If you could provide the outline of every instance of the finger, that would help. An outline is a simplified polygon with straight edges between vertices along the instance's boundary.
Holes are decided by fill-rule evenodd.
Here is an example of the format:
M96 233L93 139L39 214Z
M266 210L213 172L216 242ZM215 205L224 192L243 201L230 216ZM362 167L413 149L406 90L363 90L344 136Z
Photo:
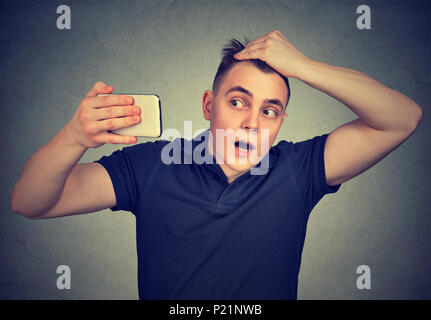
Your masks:
M124 95L113 94L111 95L103 96L91 97L87 99L88 101L88 106L94 108L101 108L110 106L121 105L129 105L133 104L134 100L132 96Z
M254 39L247 44L247 46L254 43L259 42L266 39L268 36L268 34L267 34L260 36Z
M268 39L270 38L274 38L274 36L279 36L277 37L285 38L279 30L274 30L270 32L269 32L266 34L256 38L252 41L248 43L246 47L247 47L250 45L254 45L254 44L263 42Z
M283 37L283 35L281 31L276 29L277 30L272 30L272 31L267 33L266 36L270 38L273 38L274 36L277 37Z
M251 47L252 47L257 44L263 43L269 38L265 36L265 37L255 39L247 44L244 49Z
M132 106L115 106L103 108L95 109L92 115L91 117L90 115L90 120L101 120L120 117L135 115L139 115L141 111L139 107L135 105L130 105Z
M270 32L267 32L269 33L263 35L256 38L252 41L247 44L247 46L251 44L259 43L262 42L267 39L272 37L274 35L279 35L279 33L275 32L278 30L274 30ZM281 36L281 33L280 34Z
M243 50L254 49L259 48L264 46L265 44L266 39L263 39L259 41L254 43L250 43L242 50L238 52L240 52L245 51Z
M135 136L131 136L118 134L114 133L107 132L102 134L95 140L99 140L97 142L101 143L120 144L132 144L137 142L137 137Z
M264 45L269 43L270 39L272 42L273 43L278 43L285 39L281 34L281 39L279 38L277 39L273 37L272 38L268 36L261 38L263 39L257 40L257 39L254 41L249 43L243 50L253 48L253 49L260 46L264 46ZM276 34L277 36L279 35L277 34Z
M108 93L112 92L114 88L113 87L108 85L103 82L99 81L100 82L96 82L91 90L87 93L86 97L94 97L98 94Z
M263 52L263 48L261 47L256 49L250 50L244 50L234 55L235 58L239 60L250 59L261 59Z
M263 38L258 41L254 42L254 41L249 43L244 49L238 52L234 55L234 58L244 58L247 56L242 54L245 52L247 52L251 49L254 50L263 48L265 44L266 38ZM246 58L249 59L251 58Z
M141 118L139 115L132 115L134 116L130 116L115 118L107 119L98 121L94 121L92 125L94 129L93 129L92 133L96 133L104 131L113 130L114 130L131 126L136 124L140 122Z

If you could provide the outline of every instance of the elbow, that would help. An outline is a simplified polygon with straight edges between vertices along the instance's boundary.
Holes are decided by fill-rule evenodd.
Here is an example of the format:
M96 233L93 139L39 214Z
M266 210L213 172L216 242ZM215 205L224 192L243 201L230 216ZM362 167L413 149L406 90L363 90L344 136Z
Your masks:
M418 121L418 125L419 125L423 118L424 114L423 107L422 109L419 105L419 112Z
M418 105L416 105L414 115L415 113L415 115L408 125L408 129L409 133L413 133L419 126L423 118L424 114L424 112L422 108Z
M419 106L418 107L418 113L417 118L415 124L414 130L418 129L417 128L420 124L423 118L424 114L424 113L423 109Z
M10 207L13 212L22 216L29 219L38 219L40 218L40 214L34 212L23 210L22 209L17 207L11 203Z
M13 199L13 197L10 202L10 208L12 212L19 214L21 214L20 210L17 207Z
M11 211L22 216L26 218L33 219L38 218L36 217L40 214L31 210L32 209L29 210L20 205L14 190L12 193L12 195L10 201L10 207Z
M23 216L29 218L32 216L30 215L20 208L16 202L12 196L12 198L10 202L10 208L12 212Z
M25 210L19 206L16 202L12 196L10 203L10 209L15 213L30 219L33 218L33 217L32 213Z
M10 208L12 211L13 212L18 214L23 215L23 213L21 209L19 208L16 197L16 190L15 192L16 185L15 185L12 191L12 193L10 201Z

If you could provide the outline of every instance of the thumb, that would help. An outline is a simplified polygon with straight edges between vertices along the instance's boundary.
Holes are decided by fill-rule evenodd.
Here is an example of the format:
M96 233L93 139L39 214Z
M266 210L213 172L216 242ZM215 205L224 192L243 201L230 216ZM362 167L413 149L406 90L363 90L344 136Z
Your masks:
M113 87L106 84L103 82L99 81L95 83L92 89L88 92L86 96L89 97L94 97L98 95L99 94L111 93L112 92L114 88Z

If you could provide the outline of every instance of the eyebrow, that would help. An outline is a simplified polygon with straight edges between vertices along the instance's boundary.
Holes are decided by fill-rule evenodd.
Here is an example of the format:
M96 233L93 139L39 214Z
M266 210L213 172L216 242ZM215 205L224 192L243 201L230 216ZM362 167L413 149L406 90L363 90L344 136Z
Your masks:
M238 91L244 93L250 97L253 98L253 93L248 90L240 86L234 86L227 91L225 95L226 96L230 93L236 91ZM265 103L273 104L278 105L281 109L282 110L285 108L279 99L265 99L264 102Z

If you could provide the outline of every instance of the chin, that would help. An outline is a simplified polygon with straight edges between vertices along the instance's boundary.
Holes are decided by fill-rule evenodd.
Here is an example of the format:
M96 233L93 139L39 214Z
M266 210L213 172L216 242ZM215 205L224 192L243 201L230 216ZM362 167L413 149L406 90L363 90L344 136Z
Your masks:
M240 160L237 158L235 162L225 162L226 166L232 170L239 172L244 172L254 167L256 165L254 165L249 161L248 161L244 163L244 159L240 164Z

